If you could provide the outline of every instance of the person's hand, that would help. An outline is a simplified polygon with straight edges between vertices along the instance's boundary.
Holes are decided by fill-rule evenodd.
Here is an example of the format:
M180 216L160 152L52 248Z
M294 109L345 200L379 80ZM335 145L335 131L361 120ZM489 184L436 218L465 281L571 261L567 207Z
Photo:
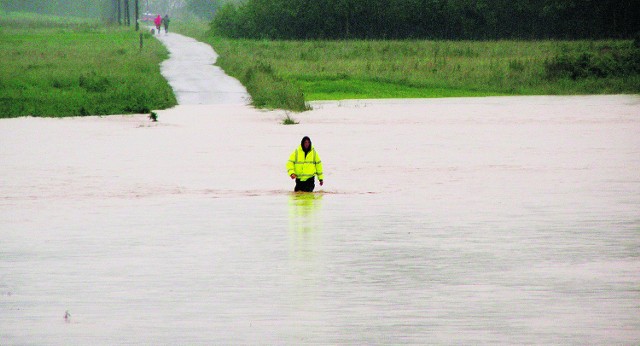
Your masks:
M290 175L291 179L296 179L296 174L292 174Z
M319 180L320 187L321 186L323 186L323 180Z

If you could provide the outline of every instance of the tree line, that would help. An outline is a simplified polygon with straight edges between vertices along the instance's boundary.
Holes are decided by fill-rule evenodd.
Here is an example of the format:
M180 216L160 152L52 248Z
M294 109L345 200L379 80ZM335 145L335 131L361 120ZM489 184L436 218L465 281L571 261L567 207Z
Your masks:
M215 33L234 38L303 39L424 39L476 40L513 39L588 39L631 38L640 31L640 0L247 0L241 3L227 3L216 12L212 25Z

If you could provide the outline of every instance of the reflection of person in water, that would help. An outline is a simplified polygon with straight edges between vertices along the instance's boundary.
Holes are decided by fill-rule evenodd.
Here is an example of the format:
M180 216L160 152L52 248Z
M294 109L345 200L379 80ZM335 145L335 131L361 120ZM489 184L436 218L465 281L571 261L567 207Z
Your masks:
M322 244L323 235L322 228L322 193L303 193L289 192L289 211L288 256L287 269L290 278L289 282L296 291L287 302L300 311L315 311L318 295L323 284L325 261Z
M305 136L301 141L301 145L292 153L287 164L287 170L290 177L296 180L295 191L313 192L315 185L315 177L317 174L320 185L323 186L323 169L320 157L313 146L309 137Z
M290 230L298 234L305 234L313 231L320 226L320 221L318 213L321 207L322 194L296 193L291 193L289 203L289 212ZM293 237L297 239L298 235Z

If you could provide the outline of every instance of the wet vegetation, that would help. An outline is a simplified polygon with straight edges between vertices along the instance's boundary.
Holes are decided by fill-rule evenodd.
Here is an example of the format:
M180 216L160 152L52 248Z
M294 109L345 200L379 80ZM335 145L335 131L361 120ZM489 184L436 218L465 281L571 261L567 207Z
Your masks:
M292 118L289 112L287 112L285 118L283 118L282 123L284 125L295 125L300 123L293 118Z
M177 31L211 44L219 54L218 65L246 86L256 107L304 111L309 109L308 101L362 98L407 98L505 95L640 93L640 9L633 1L595 0L576 1L554 0L536 1L514 0L391 0L184 0L182 9L213 19L211 23L172 21ZM59 0L43 3L36 0L0 0L0 48L4 55L0 68L0 117L27 115L50 116L126 113L143 113L176 105L176 100L169 86L159 72L159 63L167 57L166 49L148 34L144 34L144 49L140 50L138 34L128 27L104 26L104 19L123 24L123 13L131 14L131 1L121 0ZM97 19L91 20L19 14L19 10L58 13L74 11Z
M549 60L545 62L545 70L547 78L554 80L565 78L569 78L573 80L582 80L591 78L600 79L623 78L626 76L636 76L640 74L640 49L630 44L622 45L613 45L603 44L594 49L570 50L568 49L564 50Z
M300 111L308 108L305 102L315 100L361 98L397 98L505 95L640 93L640 55L637 42L632 41L634 34L640 30L640 8L627 1L578 1L550 0L546 1L462 0L439 1L434 0L248 0L243 2L227 3L218 10L207 33L190 34L212 45L220 55L218 64L247 87L258 107L282 108Z
M70 20L67 21L72 21L77 20L69 16L81 18L99 18L104 19L108 14L111 8L110 1L100 0L8 0L0 0L0 11L4 11L10 13L35 13L49 15L64 16ZM60 22L55 20L52 22Z
M424 0L247 0L239 3L229 2L218 11L213 21L213 26L217 34L234 38L303 40L312 39L414 39L447 40L598 39L629 39L640 30L640 8L637 1L602 0Z
M306 102L314 100L331 100L369 98L414 98L513 95L561 95L586 94L640 93L640 61L637 49L630 40L584 41L460 41L392 40L287 41L228 39L202 35L201 39L211 44L220 56L217 63L228 73L237 78L248 88L258 107L281 108L299 111L307 109Z
M0 117L35 116L73 116L142 113L148 113L153 109L167 108L176 104L176 99L166 80L161 76L159 64L168 57L166 49L148 34L144 34L144 47L140 50L138 33L115 26L105 26L97 21L15 13L0 16L0 51L4 52L0 66Z

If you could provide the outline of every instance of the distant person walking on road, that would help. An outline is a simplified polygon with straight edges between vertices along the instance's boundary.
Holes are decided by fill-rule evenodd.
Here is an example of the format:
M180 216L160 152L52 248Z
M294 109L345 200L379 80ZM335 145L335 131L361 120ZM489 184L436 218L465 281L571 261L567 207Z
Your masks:
M162 24L164 25L165 33L168 33L168 28L170 20L168 14L166 14L162 20Z
M293 153L291 154L286 166L289 176L297 182L293 191L313 192L315 185L315 177L317 174L321 187L323 184L323 169L320 157L313 146L309 137L306 136L301 139L301 145L295 149Z
M156 27L156 31L159 35L160 31L162 22L162 17L158 14L156 18L154 19L154 23Z

